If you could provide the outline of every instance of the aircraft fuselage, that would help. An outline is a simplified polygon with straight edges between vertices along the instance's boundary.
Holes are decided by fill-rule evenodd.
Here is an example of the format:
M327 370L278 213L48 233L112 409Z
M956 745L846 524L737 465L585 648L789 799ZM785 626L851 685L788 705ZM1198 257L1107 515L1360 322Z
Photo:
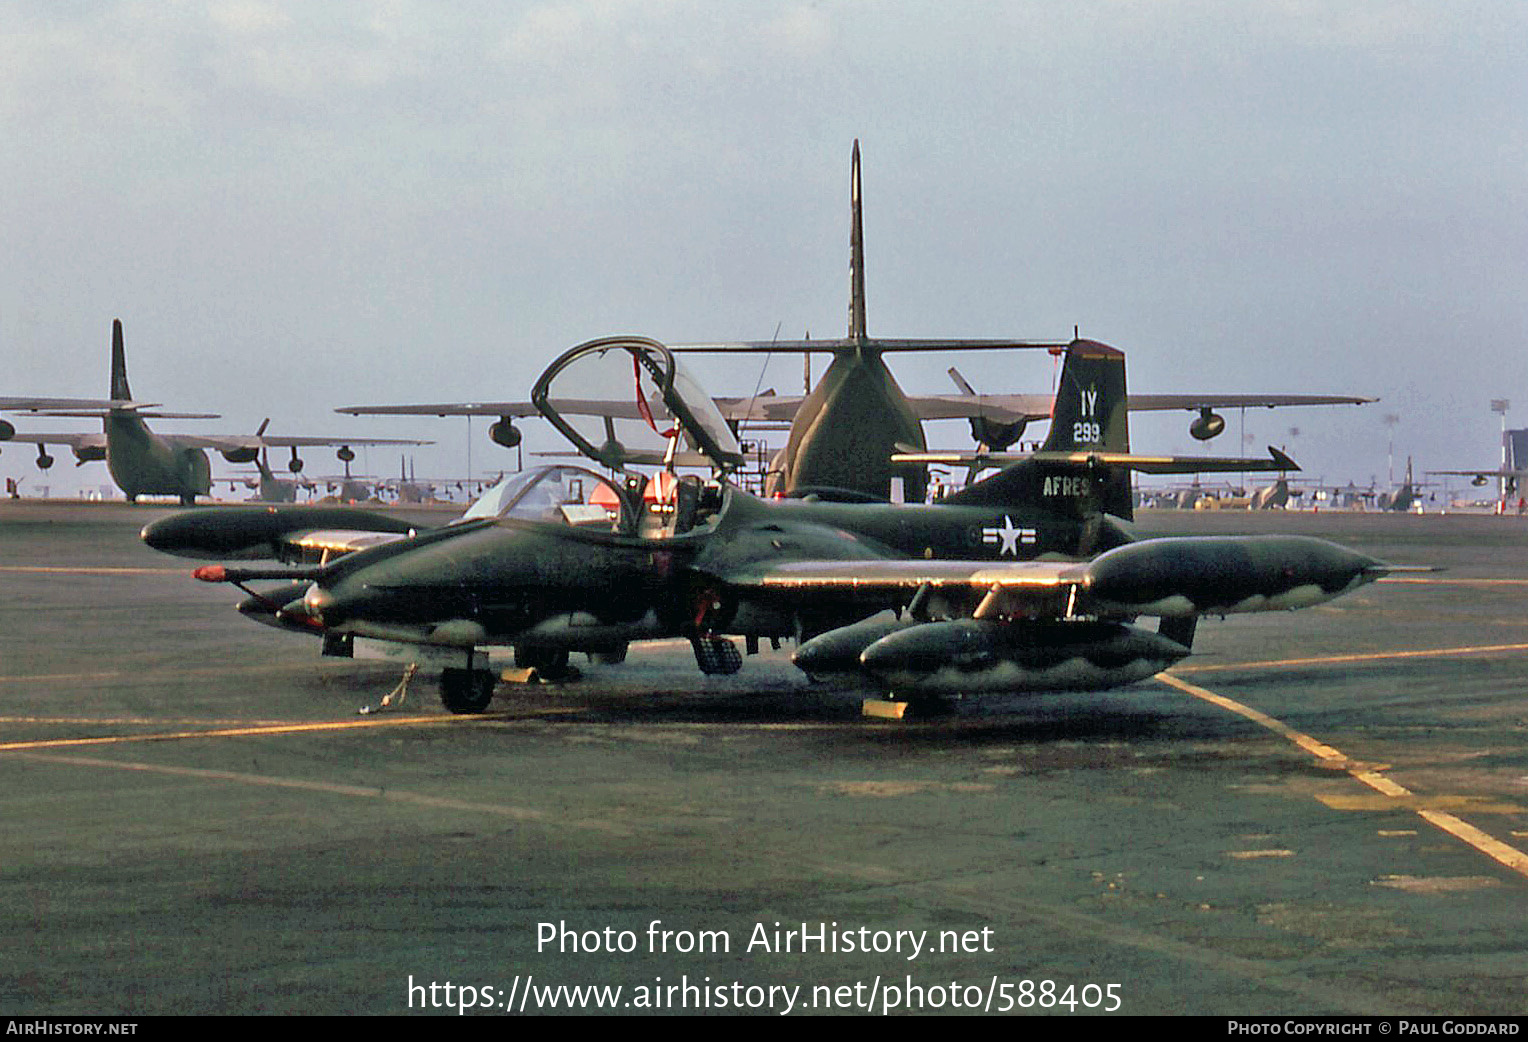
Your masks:
M196 496L209 494L211 486L210 461L203 450L178 444L173 440L154 435L141 418L126 411L114 410L103 420L107 442L107 465L113 480L132 502L143 494L176 496L186 503L194 502Z
M719 578L787 560L883 561L889 559L1031 560L1042 555L1076 557L1084 534L1076 520L1042 511L949 505L843 504L761 500L733 490L713 523L685 534L651 538L516 519L456 526L351 555L333 564L288 614L299 623L357 635L460 646L529 642L574 648L608 645L614 638L635 639L706 632L761 636L790 636L850 622L881 606L852 591L805 612L788 597L736 597ZM1125 542L1125 534L1089 532L1105 548Z
M889 457L899 444L923 449L926 444L921 424L878 350L865 345L841 350L797 412L783 454L784 470L773 477L773 488L795 491L804 487L833 487L887 496L894 477L902 478L905 499L914 503L924 499L928 477L923 467L891 464Z

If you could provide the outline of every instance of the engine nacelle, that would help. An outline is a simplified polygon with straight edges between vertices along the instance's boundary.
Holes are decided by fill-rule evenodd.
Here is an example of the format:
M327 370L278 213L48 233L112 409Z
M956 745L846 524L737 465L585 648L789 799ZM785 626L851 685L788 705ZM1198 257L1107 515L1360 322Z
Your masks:
M36 464L39 469L45 471L51 468L55 461L53 456L49 455L46 451L44 445L38 445L38 455L36 459Z
M255 462L258 457L258 447L234 447L220 450L222 455L227 462L235 464L246 464Z
M96 462L105 461L107 457L107 450L105 446L80 446L74 448L73 452L77 466L90 462Z
M1209 407L1201 408L1199 416L1190 424L1189 432L1196 440L1207 441L1217 436L1223 432L1226 426L1224 417L1214 412Z
M973 438L980 444L994 451L1004 451L1019 441L1023 434L1027 425L1027 421L1021 420L1010 423L1003 423L987 417L972 417L969 422Z
M1485 475L1475 475L1471 480L1471 485L1475 487L1484 487L1489 481Z
M16 432L14 425L3 419L0 419L0 441L7 441L13 438Z
M516 448L521 444L522 434L509 417L502 417L490 426L489 435L492 441L505 448Z
M347 446L341 446L336 453L336 458L342 462L347 463L353 462L356 457L354 451Z

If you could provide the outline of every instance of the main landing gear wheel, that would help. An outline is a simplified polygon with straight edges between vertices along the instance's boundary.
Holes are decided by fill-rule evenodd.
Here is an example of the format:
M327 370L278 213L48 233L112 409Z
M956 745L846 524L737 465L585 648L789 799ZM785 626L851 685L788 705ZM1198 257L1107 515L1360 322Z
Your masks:
M478 669L447 668L442 671L441 686L441 700L447 711L458 714L476 714L485 711L493 696L496 679L493 671Z
M707 675L729 675L738 672L742 665L742 658L735 644L725 638L713 636L696 636L691 638L691 642L698 668Z
M534 669L541 678L548 680L557 680L567 676L569 669L569 651L541 647L515 645L514 650L515 665L521 669Z

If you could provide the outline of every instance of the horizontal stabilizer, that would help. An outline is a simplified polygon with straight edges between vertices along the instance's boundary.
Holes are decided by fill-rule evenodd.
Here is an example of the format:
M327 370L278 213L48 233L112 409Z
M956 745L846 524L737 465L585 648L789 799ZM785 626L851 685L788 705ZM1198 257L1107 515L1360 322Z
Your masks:
M338 408L336 412L352 415L392 415L461 416L529 417L540 415L534 405L527 401L514 402L446 403L399 405L357 405Z
M1299 465L1284 453L1270 446L1268 458L1163 456L1131 453L1042 451L1029 453L985 452L966 450L943 452L898 452L891 457L893 462L900 463L982 466L1000 466L1026 461L1103 466L1118 466L1145 473L1160 474L1260 471L1299 471Z
M102 418L129 411L140 418L175 419L219 419L221 414L151 411L153 405L138 403L115 403L111 406L104 408L56 410L51 409L41 411L41 415L56 417L87 418Z
M1047 350L1058 354L1068 346L1067 341L1042 341L1009 339L951 338L929 339L885 338L869 338L863 341L854 339L822 339L696 343L667 345L672 352L723 353L830 353L864 347L881 352L909 352L967 350Z
M608 465L618 463L622 465L657 466L672 465L678 467L709 469L713 466L713 461L703 453L688 451L677 451L671 455L663 450L628 448L623 447L616 459L599 461ZM549 451L533 451L532 456L540 458L581 458L585 454L572 450Z
M56 398L0 397L0 411L10 411L47 412L51 415L81 415L98 416L113 409L141 409L153 407L160 403L146 403L127 400ZM92 410L88 412L61 412L55 410Z

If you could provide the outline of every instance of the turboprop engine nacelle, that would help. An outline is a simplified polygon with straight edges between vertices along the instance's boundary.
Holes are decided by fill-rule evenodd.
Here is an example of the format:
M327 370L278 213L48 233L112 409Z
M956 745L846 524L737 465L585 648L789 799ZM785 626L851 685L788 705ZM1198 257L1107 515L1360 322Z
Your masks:
M994 451L1005 451L1021 439L1026 428L1027 421L1021 420L1010 423L1004 423L988 417L971 417L970 428L974 440Z
M1226 423L1224 417L1207 408L1202 408L1198 417L1190 425L1189 432L1196 440L1205 441L1213 439L1224 431Z
M522 434L514 424L511 418L503 417L489 427L489 435L492 441L505 448L515 448L521 444Z

